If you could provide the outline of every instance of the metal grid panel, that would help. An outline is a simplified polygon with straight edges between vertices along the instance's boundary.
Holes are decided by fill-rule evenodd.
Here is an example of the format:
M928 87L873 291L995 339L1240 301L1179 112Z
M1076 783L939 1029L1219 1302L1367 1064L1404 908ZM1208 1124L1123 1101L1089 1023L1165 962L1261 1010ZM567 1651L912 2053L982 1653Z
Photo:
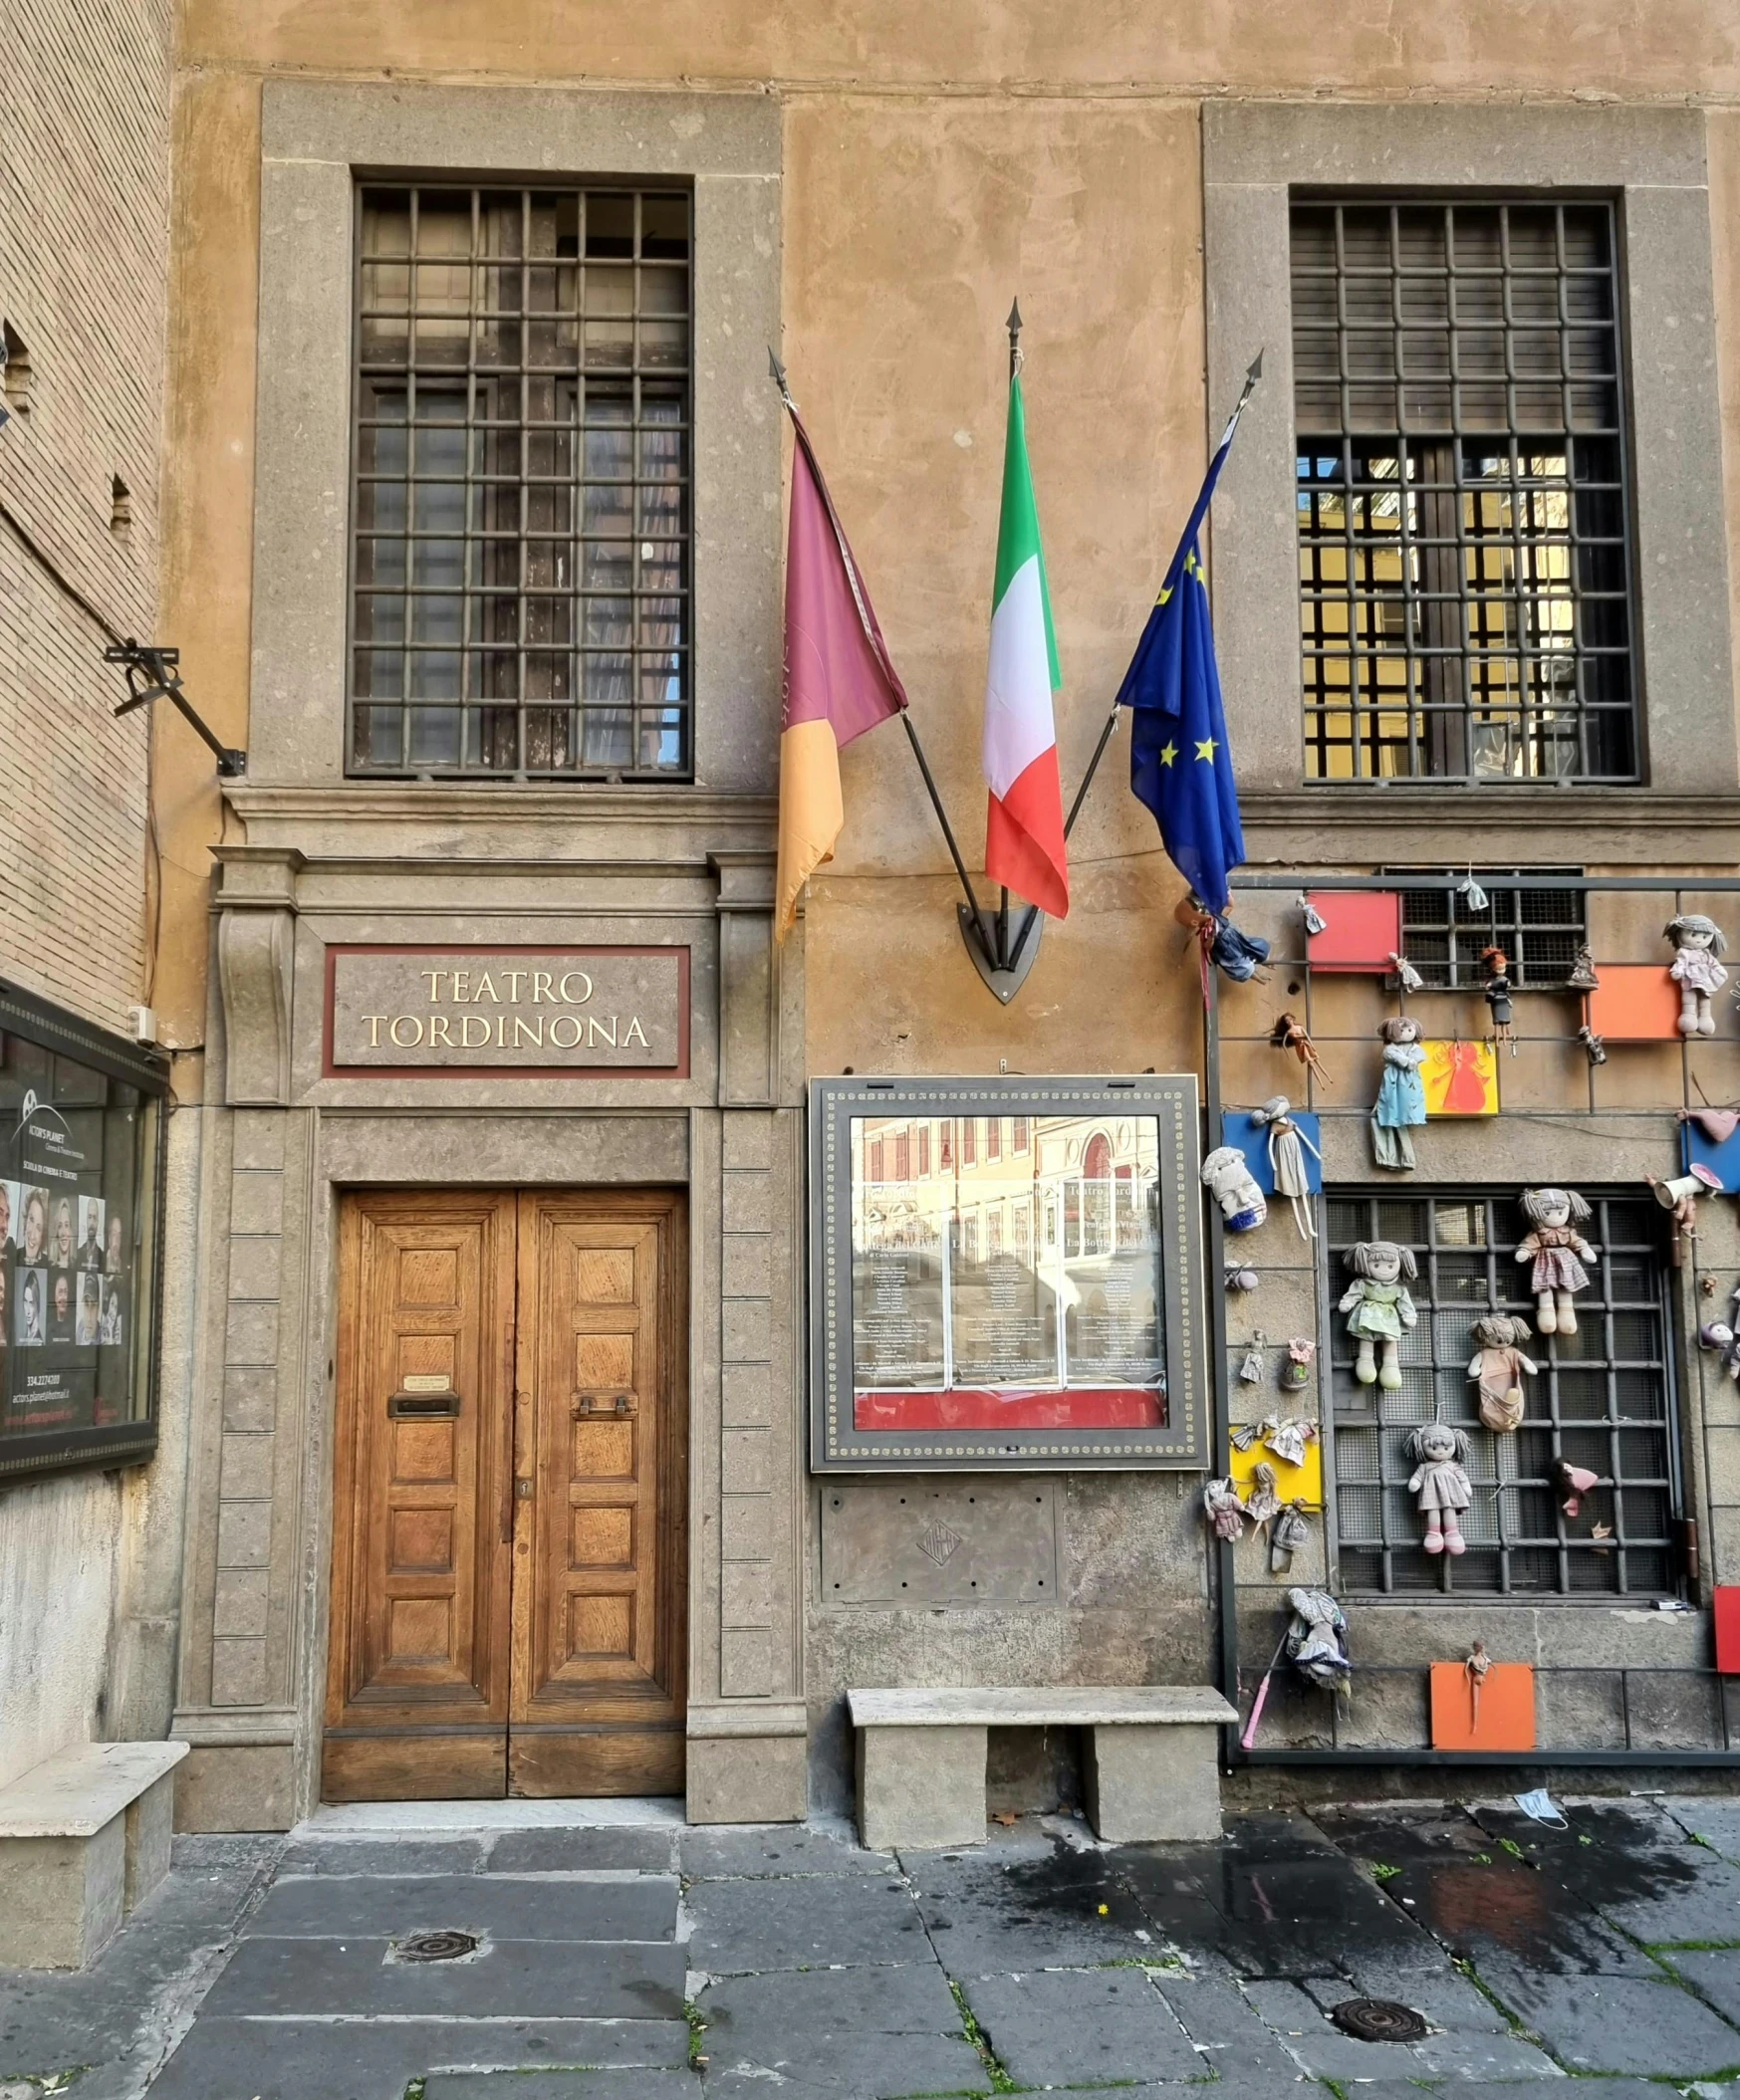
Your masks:
M1469 869L1488 902L1478 910L1453 889L1407 887L1407 876L1459 877L1462 869L1413 867L1386 869L1402 897L1403 953L1431 990L1481 987L1488 974L1480 960L1483 951L1496 945L1510 959L1512 980L1519 988L1562 987L1587 936L1585 895L1577 889L1530 886L1529 874L1580 875L1575 867Z
M1292 284L1303 664L1309 778L1625 781L1636 777L1628 534L1615 218L1609 203L1456 204L1377 202L1300 203L1292 213Z
M683 777L692 769L690 494L691 199L683 190L364 187L359 192L350 764L352 774L622 779Z
M1527 1415L1515 1434L1496 1437L1479 1425L1470 1325L1490 1308L1534 1314L1527 1268L1514 1254L1529 1228L1513 1197L1478 1193L1399 1198L1337 1193L1327 1203L1332 1299L1340 1296L1344 1251L1362 1240L1390 1239L1412 1250L1420 1275L1410 1288L1420 1319L1400 1344L1402 1388L1361 1387L1353 1377L1355 1346L1341 1314L1333 1315L1332 1367L1335 1503L1342 1584L1352 1592L1513 1595L1676 1594L1673 1534L1678 1493L1673 1471L1666 1280L1659 1235L1659 1206L1627 1197L1590 1198L1595 1215L1584 1231L1598 1252L1589 1289L1577 1296L1578 1333L1534 1338L1525 1348L1541 1372L1523 1380ZM1435 1416L1468 1430L1473 1449L1467 1469L1476 1500L1461 1519L1469 1550L1459 1558L1423 1554L1423 1527L1405 1484L1414 1468L1404 1449L1409 1430ZM1563 1516L1548 1477L1559 1456L1602 1476L1574 1520Z

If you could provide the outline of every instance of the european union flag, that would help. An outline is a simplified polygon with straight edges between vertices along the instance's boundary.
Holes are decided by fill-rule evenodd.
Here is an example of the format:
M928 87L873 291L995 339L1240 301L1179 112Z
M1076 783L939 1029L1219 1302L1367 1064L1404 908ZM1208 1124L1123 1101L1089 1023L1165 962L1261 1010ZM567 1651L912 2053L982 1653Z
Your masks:
M1228 874L1244 861L1245 849L1215 654L1206 578L1199 551L1199 532L1246 400L1261 368L1259 357L1223 435L1118 695L1118 703L1132 709L1131 790L1156 817L1167 853L1207 911L1223 916L1229 904Z

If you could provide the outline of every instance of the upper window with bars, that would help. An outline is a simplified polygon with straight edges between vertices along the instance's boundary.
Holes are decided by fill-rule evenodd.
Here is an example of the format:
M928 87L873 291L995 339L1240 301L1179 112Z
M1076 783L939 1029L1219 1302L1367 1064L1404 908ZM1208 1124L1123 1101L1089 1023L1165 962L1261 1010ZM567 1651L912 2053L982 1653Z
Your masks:
M1480 203L1299 202L1290 222L1306 775L1313 780L1628 781L1637 777L1616 216L1607 202Z
M1675 1594L1677 1490L1670 1397L1669 1320L1659 1207L1645 1197L1590 1196L1594 1216L1579 1228L1596 1250L1588 1288L1576 1294L1576 1332L1529 1337L1521 1347L1539 1371L1520 1377L1524 1414L1516 1431L1495 1434L1480 1423L1472 1323L1488 1311L1509 1311L1536 1322L1529 1265L1515 1257L1530 1228L1514 1197L1475 1193L1389 1199L1341 1192L1326 1201L1332 1291L1346 1283L1346 1252L1362 1241L1389 1240L1411 1251L1418 1279L1404 1279L1419 1317L1399 1340L1401 1387L1360 1384L1355 1377L1356 1344L1339 1312L1333 1318L1331 1440L1341 1585L1348 1591L1403 1594L1427 1591L1522 1596ZM1407 1450L1410 1431L1435 1417L1465 1429L1472 1448L1466 1469L1475 1500L1460 1517L1467 1550L1460 1556L1424 1554L1424 1526L1407 1486L1416 1463ZM1553 1483L1553 1465L1561 1458L1599 1476L1574 1517L1566 1515Z
M368 186L360 190L349 772L361 775L623 780L685 778L692 772L691 389L691 196L674 189Z

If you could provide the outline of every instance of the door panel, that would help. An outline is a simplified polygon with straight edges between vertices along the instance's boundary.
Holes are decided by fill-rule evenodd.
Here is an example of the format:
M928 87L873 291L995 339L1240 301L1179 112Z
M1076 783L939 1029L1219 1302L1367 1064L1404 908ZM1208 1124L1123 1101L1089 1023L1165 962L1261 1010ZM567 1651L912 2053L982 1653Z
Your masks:
M341 1223L333 1597L322 1794L328 1799L500 1795L505 1789L509 1673L508 1407L515 1287L516 1208L513 1196L442 1193L363 1195L347 1201Z
M686 1244L681 1196L641 1191L526 1195L422 1191L350 1196L341 1215L332 1614L322 1792L327 1800L681 1791L686 1681Z
M666 1193L522 1196L520 1212L521 1353L518 1404L518 1469L523 1485L516 1506L510 1791L538 1794L673 1791L683 1784L686 1389L680 1351L686 1255L680 1202Z

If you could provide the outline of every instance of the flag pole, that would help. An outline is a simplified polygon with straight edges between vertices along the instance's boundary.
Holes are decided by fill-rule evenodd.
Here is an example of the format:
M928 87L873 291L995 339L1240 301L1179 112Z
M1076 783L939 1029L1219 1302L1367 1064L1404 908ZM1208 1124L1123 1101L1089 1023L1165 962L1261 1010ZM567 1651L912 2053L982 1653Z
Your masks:
M1066 819L1064 835L1068 839L1110 742L1117 728L1121 706L1116 700ZM1215 448L1217 453L1230 444L1243 411L1262 373L1263 353L1261 350L1247 370L1241 391ZM1007 967L1013 968L1019 960L1030 929L1040 914L1039 906L1030 906L1018 933ZM1172 567L1186 550L1182 537L1165 572L1169 576Z
M1005 970L1012 968L1015 958L1009 951L1009 891L1006 884L1001 887L996 936L998 967ZM1012 388L1021 367L1020 337L1023 325L1017 298L1013 298L1006 324L1009 338L1009 382ZM1031 907L1029 918L1037 907Z
M879 658L882 654L860 589L858 576L826 482L814 460L795 400L789 390L786 369L769 346L769 370L792 422L796 439L810 457L815 477L867 636ZM898 712L970 909L971 922L988 963L996 967L986 922L907 706Z

